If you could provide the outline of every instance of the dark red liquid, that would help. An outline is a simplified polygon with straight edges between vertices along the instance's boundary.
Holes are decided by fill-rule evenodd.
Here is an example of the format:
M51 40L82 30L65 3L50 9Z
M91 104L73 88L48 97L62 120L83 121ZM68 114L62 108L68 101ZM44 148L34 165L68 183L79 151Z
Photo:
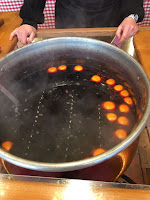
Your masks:
M5 106L1 109L0 134L1 143L7 141L11 141L15 144L9 152L20 157L31 160L45 162L54 163L66 162L80 160L92 156L92 151L97 148L102 148L107 150L118 144L121 140L116 137L114 133L117 129L122 128L126 130L129 135L136 121L135 105L130 106L130 113L120 113L118 106L123 103L125 103L119 93L114 90L112 86L106 84L107 79L112 78L116 81L116 85L120 84L127 90L129 89L124 85L124 80L117 78L114 74L110 74L101 70L95 69L85 66L83 66L83 72L74 72L74 65L68 65L66 72L58 71L52 74L47 73L47 69L30 74L25 78L19 81L17 85L12 86L14 91L17 91L17 98L20 102L19 106L12 105L12 102L4 97L5 101ZM111 123L106 117L106 113L111 112L104 109L101 104L106 101L111 101L115 103L116 107L113 111L117 116L126 116L130 122L128 126L119 125L116 121ZM91 82L90 80L92 76L98 74L102 79L100 83Z

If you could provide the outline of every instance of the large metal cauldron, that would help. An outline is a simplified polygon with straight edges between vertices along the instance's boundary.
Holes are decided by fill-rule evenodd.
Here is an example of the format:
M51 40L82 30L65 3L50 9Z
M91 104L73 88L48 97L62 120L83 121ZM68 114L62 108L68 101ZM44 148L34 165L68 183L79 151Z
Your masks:
M124 172L131 162L137 149L139 135L145 126L149 115L150 105L150 90L148 78L141 65L120 49L104 42L85 38L66 37L62 38L52 39L42 41L22 48L9 54L0 60L0 78L1 90L5 88L14 95L17 100L19 94L10 88L24 78L36 71L40 71L45 65L54 66L60 64L81 64L85 65L89 63L92 63L97 66L105 64L105 68L112 70L125 79L129 85L131 85L134 92L134 96L136 100L136 112L138 117L132 131L127 138L107 151L100 155L78 161L61 163L54 163L38 162L24 159L7 152L2 148L0 150L0 157L4 159L3 163L10 173L34 175L46 175L60 177L100 180L109 181L113 181L119 177ZM0 97L1 99L4 94L4 89ZM42 85L39 82L39 87ZM15 102L15 99L11 100ZM37 84L38 86L38 79Z

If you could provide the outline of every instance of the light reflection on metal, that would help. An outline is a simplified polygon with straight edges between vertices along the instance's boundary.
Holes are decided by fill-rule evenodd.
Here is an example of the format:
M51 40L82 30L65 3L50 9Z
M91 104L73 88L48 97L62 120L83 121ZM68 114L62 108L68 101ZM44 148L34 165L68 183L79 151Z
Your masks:
M127 51L129 55L133 56L135 51L133 43L133 37L131 37L129 43L128 42L128 47Z
M17 106L19 103L19 102L14 95L13 95L4 87L0 84L0 91L6 96Z
M4 192L2 190L0 193L1 196L4 196Z
M81 200L85 199L88 200L96 200L95 196L91 189L90 183L89 182L75 181L71 181L70 184L69 184L64 192L64 199L67 200L78 200L76 199Z
M115 180L117 180L122 174L126 168L127 161L127 157L125 153L123 152L122 154L122 152L117 155L121 158L122 162L122 167L119 174L118 175Z

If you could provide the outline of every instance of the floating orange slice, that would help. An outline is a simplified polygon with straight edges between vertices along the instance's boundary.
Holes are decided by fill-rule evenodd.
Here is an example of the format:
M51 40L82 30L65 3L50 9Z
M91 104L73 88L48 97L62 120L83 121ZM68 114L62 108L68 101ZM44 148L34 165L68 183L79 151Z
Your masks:
M57 68L55 67L52 67L48 68L47 72L50 73L56 73L57 72Z
M107 84L113 86L111 85L115 85L115 80L113 79L110 79L106 80L106 82Z
M98 83L102 81L101 80L100 76L96 75L95 75L91 77L91 81L94 82Z
M127 118L128 117L122 116L118 118L117 122L122 125L129 125L129 122Z
M2 146L6 151L10 151L11 147L12 149L13 143L10 141L5 141L7 142L4 142L3 141Z
M106 116L109 121L113 122L117 120L117 115L113 113L107 113Z
M122 140L124 140L127 136L127 132L123 129L119 129L114 132L114 133L116 137Z
M100 154L105 152L106 150L102 148L96 148L98 149L94 149L92 153L93 153L93 156L96 156Z
M131 97L126 97L122 100L125 100L123 101L129 105L133 105L133 101Z
M78 72L82 72L83 71L83 67L81 65L77 65L74 67L74 71Z
M119 105L119 111L121 112L128 113L130 109L128 106L129 105L124 104L120 104L122 105Z
M120 93L120 95L124 97L128 97L129 96L129 92L126 90L122 90Z
M66 71L67 67L66 65L60 65L58 68L59 71Z
M121 85L115 85L114 88L115 91L119 92L123 90L123 86Z
M115 107L115 103L110 101L107 101L102 104L102 105L104 109L109 110L114 110L116 106Z

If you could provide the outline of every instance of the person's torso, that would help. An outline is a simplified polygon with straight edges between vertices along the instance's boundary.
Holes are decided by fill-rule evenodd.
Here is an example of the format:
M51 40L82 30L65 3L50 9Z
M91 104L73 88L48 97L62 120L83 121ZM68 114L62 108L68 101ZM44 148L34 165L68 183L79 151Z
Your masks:
M120 23L120 11L119 13L120 5L120 0L56 0L56 9L55 14L56 28L82 28L103 27L111 27L118 26Z
M88 11L92 10L90 11L94 10L92 11L97 10L103 10L108 8L109 7L110 7L115 4L118 0L55 0L57 1L65 6L69 7L74 6L72 7L77 7L84 10L90 10Z

